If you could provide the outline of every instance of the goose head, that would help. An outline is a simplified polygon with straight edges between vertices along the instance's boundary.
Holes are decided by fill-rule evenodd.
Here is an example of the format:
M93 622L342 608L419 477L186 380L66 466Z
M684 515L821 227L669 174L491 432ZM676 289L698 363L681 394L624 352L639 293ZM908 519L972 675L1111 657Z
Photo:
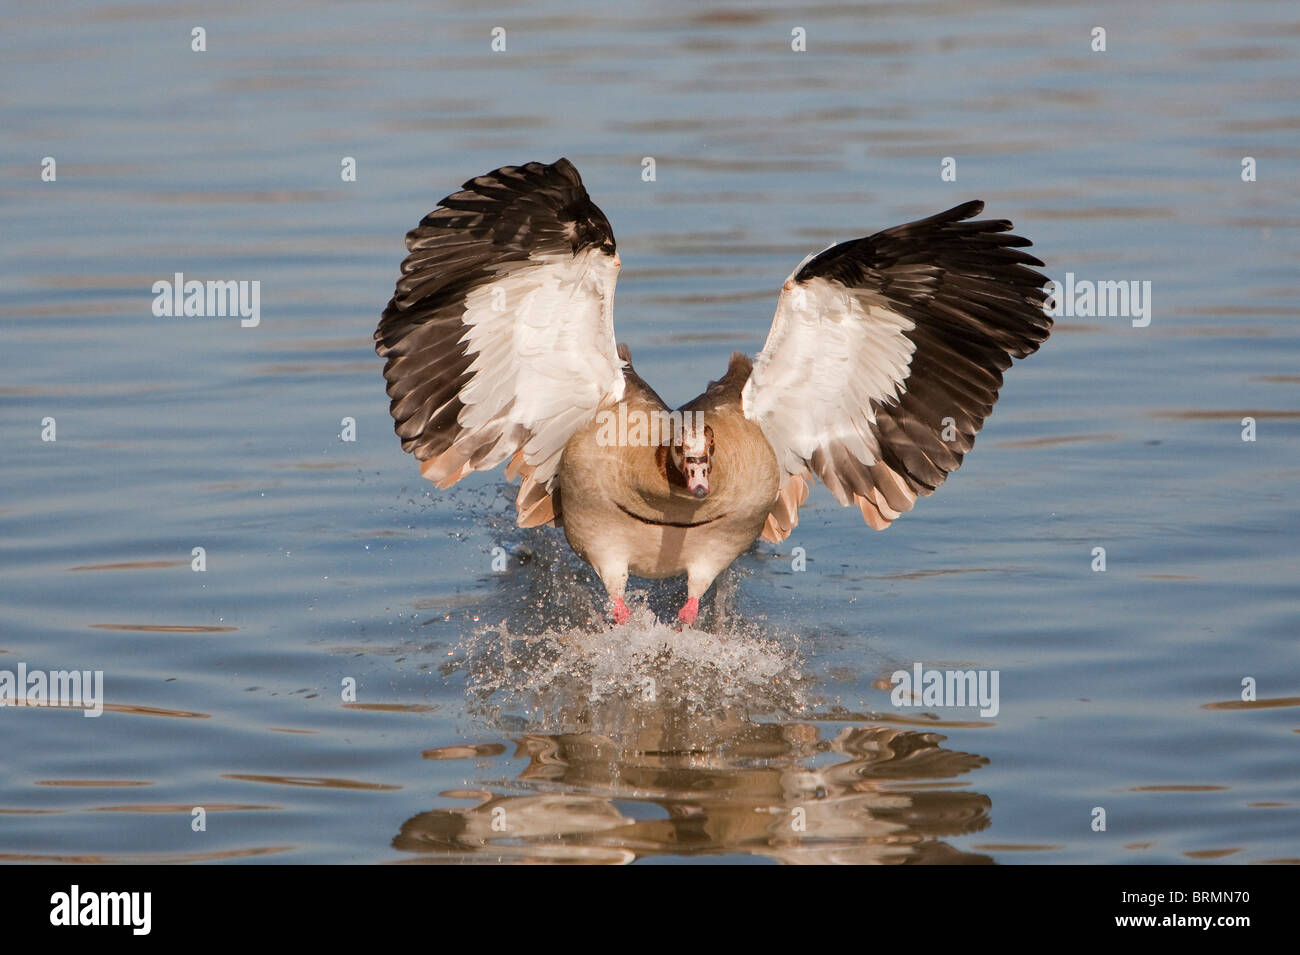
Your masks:
M714 440L712 428L708 425L701 426L684 422L679 441L671 447L670 456L673 464L685 482L688 492L698 499L704 499L709 493Z

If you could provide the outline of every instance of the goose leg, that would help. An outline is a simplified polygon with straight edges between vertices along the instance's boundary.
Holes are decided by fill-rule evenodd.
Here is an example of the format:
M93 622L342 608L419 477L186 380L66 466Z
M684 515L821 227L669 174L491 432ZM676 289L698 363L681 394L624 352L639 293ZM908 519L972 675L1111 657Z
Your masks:
M680 610L678 616L678 620L685 625L689 626L694 624L698 616L699 606L699 597L689 597L686 602Z
M628 574L626 562L611 562L599 564L596 568L610 598L610 612L616 625L622 625L630 619L631 613L624 600L624 596Z
M699 611L699 602L726 564L719 564L715 554L715 559L707 564L699 564L688 567L688 599L678 613L678 620L684 625L689 626L695 624Z
M610 611L617 626L625 623L631 618L631 612L625 602L623 597L613 597L611 601Z

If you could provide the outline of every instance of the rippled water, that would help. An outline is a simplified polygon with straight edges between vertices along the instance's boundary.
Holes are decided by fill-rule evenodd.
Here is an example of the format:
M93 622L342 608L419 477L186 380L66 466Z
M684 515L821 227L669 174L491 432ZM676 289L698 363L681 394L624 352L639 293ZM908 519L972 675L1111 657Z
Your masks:
M44 707L0 708L0 860L625 861L655 857L803 862L1255 862L1300 860L1300 737L1295 487L1300 473L1300 350L1297 346L1297 15L1284 3L1096 4L667 5L656 13L545 2L435 11L425 4L58 4L14 12L0 41L4 279L0 292L0 668L103 670L104 716ZM555 532L516 530L500 473L437 492L398 448L370 335L396 278L404 232L460 181L499 164L570 157L613 224L623 259L616 322L642 373L674 405L693 396L733 351L760 348L782 278L808 252L977 197L1031 238L1053 277L1151 281L1152 321L1063 317L1042 352L1015 368L976 449L948 485L882 534L817 491L789 542L755 547L720 581L699 633L668 628L682 585L650 584L633 625L612 633L597 619L601 591ZM179 272L188 278L261 281L261 322L153 316L151 284ZM1000 711L892 705L890 673L917 664L999 671ZM206 28L207 52L190 51L192 27ZM957 182L940 181L944 156L957 159ZM356 158L357 182L341 181L342 157ZM1242 182L1242 157L1256 159L1257 182ZM506 29L506 52L490 51L494 26Z

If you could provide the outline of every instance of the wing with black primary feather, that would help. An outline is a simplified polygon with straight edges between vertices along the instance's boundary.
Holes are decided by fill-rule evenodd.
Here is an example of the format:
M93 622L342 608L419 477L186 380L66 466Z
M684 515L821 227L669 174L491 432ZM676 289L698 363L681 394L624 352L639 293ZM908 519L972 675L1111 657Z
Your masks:
M759 424L781 463L785 483L762 536L775 542L790 535L812 478L820 478L842 505L857 505L869 525L881 530L923 496L931 494L960 465L998 397L1003 375L1014 359L1029 356L1050 333L1051 320L1043 311L1045 276L1033 268L1044 263L1023 250L1030 241L1011 233L1009 220L971 221L984 205L974 200L940 214L835 246L807 259L785 283L769 335L744 391L745 413Z
M504 167L466 182L461 191L448 196L406 236L408 253L394 294L375 334L377 352L384 358L391 412L403 447L422 461L421 474L445 488L472 471L488 469L508 461L507 475L524 477L517 501L521 526L559 522L559 503L550 492L564 443L605 404L622 399L625 382L612 331L612 303L619 266L615 241L607 219L590 200L572 163L562 158L555 163Z

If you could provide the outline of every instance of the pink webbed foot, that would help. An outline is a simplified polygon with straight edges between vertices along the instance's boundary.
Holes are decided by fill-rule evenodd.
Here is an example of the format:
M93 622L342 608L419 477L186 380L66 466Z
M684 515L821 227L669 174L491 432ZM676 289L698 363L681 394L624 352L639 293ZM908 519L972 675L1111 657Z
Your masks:
M699 608L699 599L695 597L690 597L680 610L678 616L678 620L683 624L689 626L694 624L698 616Z
M611 605L611 612L616 625L621 625L625 623L630 619L632 615L624 600L620 597L612 598Z

